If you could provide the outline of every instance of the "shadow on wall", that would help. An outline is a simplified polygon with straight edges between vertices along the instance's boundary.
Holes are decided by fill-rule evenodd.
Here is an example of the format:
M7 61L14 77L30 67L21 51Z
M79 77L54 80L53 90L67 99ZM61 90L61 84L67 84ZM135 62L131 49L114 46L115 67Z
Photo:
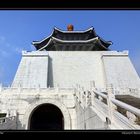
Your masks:
M21 123L21 121L19 119L19 114L17 114L16 126L16 130L25 130L25 125Z
M47 83L47 87L54 87L53 78L53 70L52 61L52 57L51 59L48 55L48 76Z
M23 125L18 119L17 124L17 130L25 130L25 125Z

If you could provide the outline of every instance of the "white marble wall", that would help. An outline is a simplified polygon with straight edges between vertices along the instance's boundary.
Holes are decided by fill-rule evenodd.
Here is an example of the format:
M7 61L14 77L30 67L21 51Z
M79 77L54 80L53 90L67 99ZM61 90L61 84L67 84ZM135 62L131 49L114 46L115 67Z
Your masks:
M102 58L103 60L105 73L106 79L106 83L108 84L112 83L114 88L122 88L120 87L129 88L140 88L140 79L134 67L129 58L127 53L125 53L121 52L123 53L113 54L113 53L109 55L110 54L104 54Z
M53 51L49 51L48 54L49 56L52 60L52 77L53 85L51 86L56 86L58 83L60 87L64 87L68 88L76 85L77 84L78 84L88 89L89 89L90 85L90 81L96 81L96 87L104 87L105 85L104 80L103 65L102 67L101 54L103 52L95 51Z
M23 52L22 55L23 55L19 66L16 74L12 84L12 87L18 87L20 86L26 88L31 88L38 87L45 88L47 87L48 73L48 57L47 52Z
M54 87L58 85L65 88L70 88L78 84L85 87L85 88L89 88L90 82L91 81L96 81L96 86L99 87L105 87L105 84L102 61L101 60L101 52L97 51L98 52L84 51L53 51L45 52L47 51L41 52L37 51L35 52L23 52L23 56L22 58L15 77L12 85L13 87L17 87L20 85L23 87L31 88L39 86L43 88L48 87Z
M96 130L99 129L107 129L107 127L106 122L105 122L102 120L101 119L90 107L88 107L84 109L83 109L79 103L77 101L76 108L77 124L77 129L89 130L96 129Z
M59 105L58 107L62 112L63 116L64 115L67 126L66 124L65 128L68 129L75 129L77 128L76 124L76 120L75 103L75 99L73 95L74 91L72 90L63 90L65 89L59 90L59 94L56 89L43 89L39 91L37 90L39 89L21 89L20 93L19 90L20 89L2 89L2 91L0 93L0 113L7 113L7 117L17 115L17 124L16 128L19 129L28 129L28 117L27 117L26 121L25 118L27 116L30 116L32 111L33 111L34 107L36 107L39 105L46 103L51 103L57 106L57 104ZM8 124L4 124L3 127L8 127ZM30 107L32 110L28 111ZM12 128L15 129L15 128L16 127ZM10 123L9 126L11 125ZM70 121L70 125L69 123Z
M115 87L119 87L140 88L140 79L133 66L128 56L128 52L126 51L121 52L113 51L48 51L50 52L42 51L34 51L32 52L23 52L23 56L15 77L12 86L17 88L20 84L23 87L31 88L40 86L42 88L50 87L54 87L58 86L66 88L70 88L78 84L88 89L90 88L90 81L95 81L96 87L99 88L105 88L107 84L112 83Z

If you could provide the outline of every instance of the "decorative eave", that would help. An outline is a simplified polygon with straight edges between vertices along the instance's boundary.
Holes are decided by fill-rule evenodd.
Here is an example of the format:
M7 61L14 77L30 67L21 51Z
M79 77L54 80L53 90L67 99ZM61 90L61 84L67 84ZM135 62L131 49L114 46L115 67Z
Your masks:
M88 43L92 42L99 39L98 38L98 37L93 38L88 40L63 40L53 37L52 36L52 40L57 42L64 43Z
M52 40L52 39L51 37L47 44L43 47L37 50L40 51L44 49L52 43L53 43Z
M94 35L97 36L95 30L94 32L94 28L92 27L91 27L88 29L84 31L64 31L56 27L55 28L54 26L53 31L50 36L47 37L40 41L34 41L33 40L32 45L35 45L33 46L43 43L45 41L50 39L50 37L55 36L53 35L57 33L57 32L62 33L66 34L64 33L68 34L71 33L69 34L73 33L77 33L82 34L80 33L84 34L89 32L93 32Z
M100 40L99 37L97 37L87 40L73 40L75 41L67 40L63 40L53 37L51 37L47 44L43 47L37 50L40 51L41 51L45 49L47 50L47 47L52 46L53 48L55 43L55 45L60 44L67 44L71 45L76 44L82 44L84 46L83 44L93 44L97 43L103 50L108 50L108 48L103 45Z
M50 36L47 37L40 41L34 41L33 40L32 45L37 45L45 41L46 40L50 41L49 40L52 35L53 35L54 31L54 29Z
M63 40L53 37L49 38L53 41L55 41L61 43L88 43L92 42L96 40L100 41L100 44L104 45L103 44L102 42L104 42L104 44L110 45L113 43L110 41L106 41L101 38L97 36L97 37L87 40Z
M63 44L68 45L68 43L72 45L75 44L80 44L80 45L84 44L88 43L86 44L91 44L91 45L95 44L96 41L98 47L102 50L102 49L107 50L108 50L108 47L113 44L111 41L106 41L102 39L102 38L97 35L93 27L90 28L84 31L64 31L55 27L54 26L53 31L50 36L47 37L40 41L33 41L32 43L36 48L39 52L40 51L44 49L48 50L47 47L54 49L50 46L55 46L57 43L57 45L59 44ZM77 38L80 34L80 39L79 37L76 41L75 36L76 36ZM73 37L75 37L70 39L66 37L69 37L70 34L72 38Z
M114 43L111 41L106 41L100 37L99 36L101 43L102 41L102 44L106 46L107 47L108 47Z

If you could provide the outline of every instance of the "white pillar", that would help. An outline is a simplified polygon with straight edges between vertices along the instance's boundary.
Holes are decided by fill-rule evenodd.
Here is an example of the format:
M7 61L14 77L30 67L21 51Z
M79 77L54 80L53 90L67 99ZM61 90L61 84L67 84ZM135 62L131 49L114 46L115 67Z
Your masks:
M107 94L108 97L107 98L108 110L109 116L111 123L114 122L114 113L113 115L115 108L116 110L116 106L112 103L111 98L115 98L113 89L113 85L111 84L110 83L107 87L107 91L108 95Z
M79 89L77 88L79 88L77 83L75 89L75 94L77 98L78 96Z
M82 99L81 97L83 107L85 107L85 102L84 98L85 100L84 88L83 86L81 89L82 93L81 91L81 95Z
M126 111L127 118L134 124L137 124L138 120L138 117L134 114L129 111Z
M91 90L95 89L95 81L90 81L90 90L93 91Z
M95 93L93 92L95 89L95 81L91 81L91 105L95 106L94 105Z
M10 109L8 109L7 112L7 117L10 117L11 116L10 111Z
M19 82L18 89L19 94L21 91L21 84Z
M57 84L55 90L57 94L59 91L59 84Z

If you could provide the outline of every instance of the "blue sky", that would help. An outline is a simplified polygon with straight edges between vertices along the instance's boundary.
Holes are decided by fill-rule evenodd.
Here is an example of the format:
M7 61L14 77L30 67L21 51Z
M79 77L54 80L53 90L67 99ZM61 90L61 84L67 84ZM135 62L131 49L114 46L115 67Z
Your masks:
M51 10L1 10L0 13L0 83L6 86L10 85L13 79L20 61L21 57L21 51L24 50L31 51L36 49L31 45L31 41L41 40L48 36L52 33L54 27L57 27L65 31L68 24L73 24L75 30L85 30L92 26L94 27L97 34L101 37L107 41L111 41L114 43L110 47L111 50L119 50L117 51L129 50L129 56L138 74L140 75L140 16L140 11L132 10L129 11L125 10L93 10Z

